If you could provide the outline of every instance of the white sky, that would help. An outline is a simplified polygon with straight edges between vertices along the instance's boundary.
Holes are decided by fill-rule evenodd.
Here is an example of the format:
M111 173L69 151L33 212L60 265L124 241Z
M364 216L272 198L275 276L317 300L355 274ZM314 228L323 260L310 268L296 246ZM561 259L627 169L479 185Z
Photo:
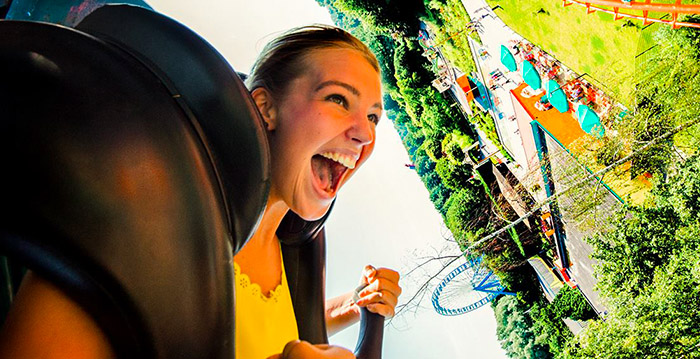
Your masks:
M373 156L342 190L327 226L328 241L327 294L331 297L356 288L362 267L366 264L393 268L404 273L418 262L416 255L424 255L444 246L442 221L429 200L427 191L415 173L403 166L410 161L389 119L384 118L378 126L376 147ZM188 0L151 0L150 4L157 10L176 19L191 28L220 51L237 71L247 72L265 43L279 33L292 27L316 23L332 24L327 11L317 5L316 0L266 0L250 1L202 0L195 2ZM445 317L435 314L427 299L418 311L399 317L385 330L384 357L388 359L403 358L463 358L502 359L507 357L496 340L494 312L488 306L468 314L455 317ZM353 349L357 340L358 330L356 326L331 338L331 342ZM422 278L403 281L404 293L400 302L408 300Z

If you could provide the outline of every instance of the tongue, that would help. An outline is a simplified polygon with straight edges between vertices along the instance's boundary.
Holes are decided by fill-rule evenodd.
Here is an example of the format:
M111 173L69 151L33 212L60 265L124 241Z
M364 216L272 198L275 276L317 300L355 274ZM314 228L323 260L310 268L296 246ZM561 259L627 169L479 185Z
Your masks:
M321 156L317 155L312 157L312 166L314 173L319 180L321 186L325 191L330 192L332 191L333 167L333 161Z

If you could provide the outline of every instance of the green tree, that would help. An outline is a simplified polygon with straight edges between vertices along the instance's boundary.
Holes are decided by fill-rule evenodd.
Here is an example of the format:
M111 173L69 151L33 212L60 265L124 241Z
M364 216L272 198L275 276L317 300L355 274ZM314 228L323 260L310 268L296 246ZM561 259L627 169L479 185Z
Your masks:
M697 324L700 320L700 313L697 309L697 305L700 301L700 254L696 249L692 250L688 249L679 253L659 272L650 286L641 291L639 295L631 299L628 305L615 308L605 320L593 322L589 328L568 345L564 358L622 359L645 358L673 359L680 358L700 358L700 328Z
M698 198L692 195L700 185L700 159L693 157L685 162L677 174L669 178L668 183L656 186L653 191L654 199L644 207L634 207L616 223L616 227L608 235L596 237L593 242L594 256L599 259L597 272L601 294L607 298L610 310L605 321L594 321L585 332L567 346L564 358L700 358L700 313L697 309L697 304L700 300L700 224L697 216Z
M353 14L377 30L382 31L397 32L405 36L412 36L418 32L420 25L419 18L426 15L425 6L422 0L386 0L382 1L366 0L335 0L335 6L342 10Z
M430 192L430 199L436 209L443 217L446 216L447 210L448 209L446 204L453 192L452 190L446 187L441 184L434 187L429 188Z
M401 40L395 42L394 59L395 76L398 89L401 96L405 102L405 110L416 123L420 123L421 121L423 107L421 101L421 94L427 88L431 88L431 84L433 76L426 68L426 60L421 56L420 46L416 45L413 41L407 41Z
M515 359L527 359L552 358L551 354L547 351L546 347L536 343L535 335L532 331L532 323L525 307L514 297L510 296L505 296L498 299L494 310L496 318L497 328L496 334L499 341L509 357Z
M451 162L458 164L464 162L465 159L465 155L460 144L456 141L453 136L446 136L442 142L442 151Z
M432 133L426 136L422 146L425 152L429 158L436 162L443 157L441 139L438 133Z
M548 348L549 352L555 355L563 352L573 336L571 332L552 307L543 300L539 300L532 305L529 312L533 322L532 330L536 333L535 342Z
M478 239L480 235L490 230L489 222L490 212L490 207L481 188L477 186L470 186L472 187L462 189L452 194L445 205L447 208L445 219L446 224L462 247Z
M637 109L634 121L629 123L632 127L634 141L633 142L632 151L636 151L641 147L649 142L671 130L674 126L670 112L670 108L659 102L658 93L654 92L650 93L637 93L638 100ZM641 174L648 172L654 174L665 174L673 156L673 144L671 140L667 140L650 147L635 157L632 162L631 177L634 178Z
M446 158L442 158L437 161L436 167L436 171L446 186L455 190L457 190L469 187L473 177L473 166L467 163L455 163ZM486 193L480 192L485 196Z
M682 222L689 225L693 225L697 224L700 217L700 157L694 156L684 162L678 174L674 176L666 183L658 184L653 191L656 206L666 208L670 207L674 209Z
M435 162L430 159L422 147L415 152L414 157L414 161L415 169L418 175L422 177L429 173L434 172L435 166Z
M557 295L551 305L553 310L559 318L567 318L575 320L587 320L595 318L596 314L595 312L588 303L583 295L578 289L574 289L568 286L565 286Z
M700 40L697 29L674 29L663 26L654 34L657 44L649 54L648 59L638 66L639 70L635 75L635 104L633 115L612 124L627 141L632 149L638 148L645 142L672 127L695 120L700 116L700 94L697 90L700 86L700 50L697 45ZM673 141L664 142L646 151L633 161L633 175L646 171L654 173L666 173L669 166L674 164L673 160L677 150L683 151L687 154L695 153L700 146L700 126L694 126L675 135ZM700 22L700 16L694 15L686 19L691 22Z
M597 272L599 279L599 287L603 293L612 298L628 298L636 295L652 281L655 270L668 261L668 254L678 248L679 243L676 238L680 220L673 210L668 208L647 208L631 207L628 212L618 216L614 223L615 229L609 232L590 239L590 243L595 248L593 256L598 262Z

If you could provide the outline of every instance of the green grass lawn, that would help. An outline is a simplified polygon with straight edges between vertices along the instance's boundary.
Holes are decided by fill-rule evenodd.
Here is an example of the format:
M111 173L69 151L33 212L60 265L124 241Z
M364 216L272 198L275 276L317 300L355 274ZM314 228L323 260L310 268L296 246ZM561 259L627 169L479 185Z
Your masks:
M496 13L509 26L525 38L549 53L574 71L580 74L587 73L593 78L598 86L622 103L629 106L632 102L632 90L634 85L635 65L635 56L653 46L653 30L657 25L652 26L642 31L641 21L614 20L612 15L600 12L587 14L585 8L577 5L563 7L561 0L487 0L491 6L501 5L502 9L496 9Z
M447 0L443 3L439 2L433 2L430 6L437 16L441 18L443 23L440 27L430 23L431 29L436 36L435 42L440 47L442 52L447 58L451 62L467 74L474 70L475 66L469 48L467 37L470 36L465 30L466 26L471 20L465 10L460 0ZM471 36L479 41L477 36Z

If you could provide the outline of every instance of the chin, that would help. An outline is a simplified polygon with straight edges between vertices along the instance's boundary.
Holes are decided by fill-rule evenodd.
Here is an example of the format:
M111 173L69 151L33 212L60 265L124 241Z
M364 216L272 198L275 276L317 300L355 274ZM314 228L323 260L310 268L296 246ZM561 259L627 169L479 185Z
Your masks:
M315 221L325 216L328 212L331 206L332 201L325 205L318 204L311 206L299 206L296 208L292 208L291 210L304 220L309 221Z

